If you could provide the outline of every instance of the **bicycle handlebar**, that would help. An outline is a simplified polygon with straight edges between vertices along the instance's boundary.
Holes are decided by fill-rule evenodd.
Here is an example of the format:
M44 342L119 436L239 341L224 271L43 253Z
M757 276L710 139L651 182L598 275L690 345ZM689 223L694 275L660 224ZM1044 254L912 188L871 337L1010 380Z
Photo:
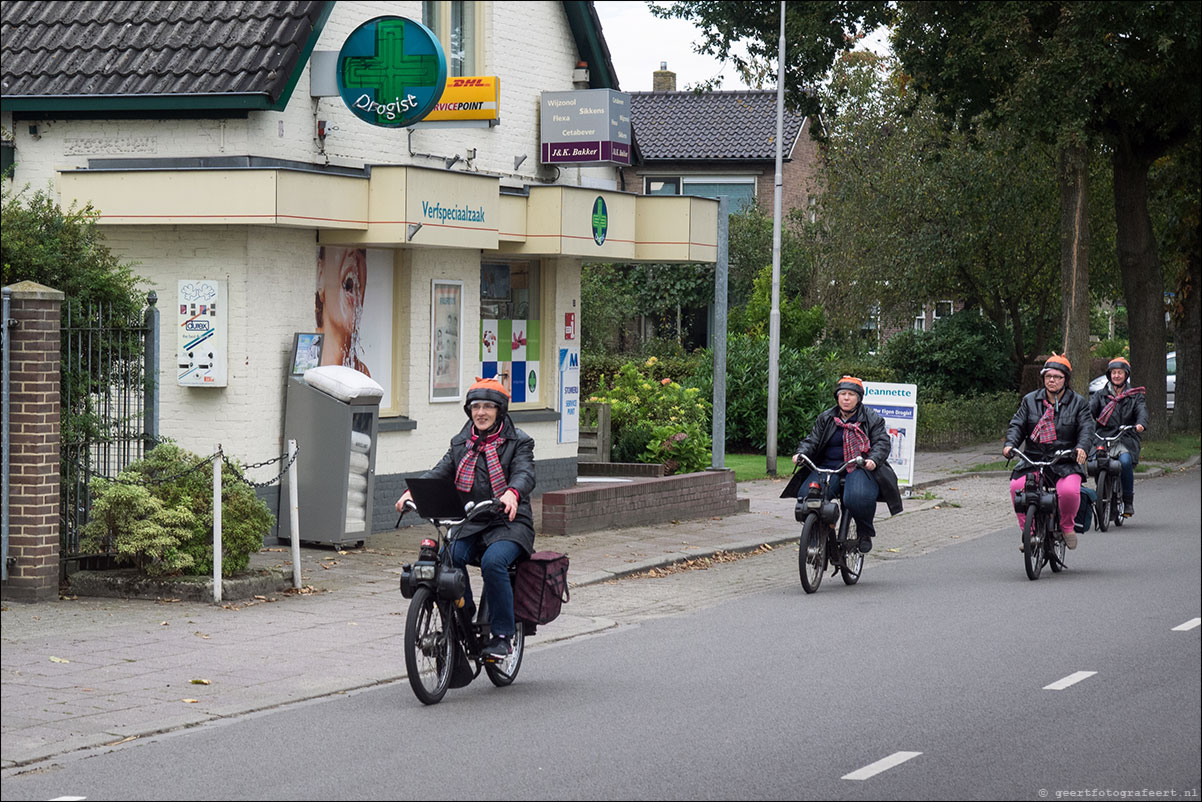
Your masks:
M847 461L837 469L829 469L821 468L814 463L809 457L803 454L799 454L800 459L803 460L810 465L812 469L820 473L835 474L842 472L849 466L854 464L861 468L865 463L865 458L861 455Z
M1122 425L1113 436L1106 437L1095 431L1094 433L1094 437L1108 444L1119 439L1126 431L1136 429L1135 425Z
M1062 460L1069 455L1075 457L1076 449L1066 449L1055 452L1050 461L1038 461L1029 457L1017 447L1011 447L1011 454L1017 454L1030 465L1038 467L1043 467L1052 465Z

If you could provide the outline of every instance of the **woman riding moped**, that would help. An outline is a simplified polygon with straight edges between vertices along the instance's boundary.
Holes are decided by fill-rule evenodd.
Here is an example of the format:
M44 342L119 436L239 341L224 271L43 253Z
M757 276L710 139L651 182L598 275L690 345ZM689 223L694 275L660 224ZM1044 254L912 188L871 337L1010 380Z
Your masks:
M485 656L499 659L511 654L510 641L516 631L513 594L508 567L532 554L535 535L530 500L535 485L534 440L515 426L508 414L510 394L495 378L477 380L468 390L464 407L469 419L460 432L452 438L447 452L434 468L423 474L423 478L452 479L462 494L477 502L492 498L498 498L505 509L502 515L490 518L479 518L462 525L452 544L453 565L460 567L479 561L484 581L484 593L487 597L491 638L482 651ZM473 595L469 584L466 593L468 619L475 617ZM395 505L402 513L411 493L407 489Z
M861 455L866 457L863 471L851 465L846 476L832 485L832 493L839 492L841 484L843 504L853 517L859 538L859 552L866 553L871 550L875 529L873 523L878 498L886 501L891 514L897 514L903 508L896 475L887 461L891 445L884 419L872 409L863 405L864 387L860 379L844 375L835 386L836 405L819 414L809 435L801 441L793 458L796 465L803 454L821 468L837 468L847 461ZM814 472L800 484L799 498L803 498Z
M1048 460L1057 450L1076 449L1076 462L1059 462L1050 468L1058 478L1056 484L1061 529L1068 549L1076 549L1077 535L1073 527L1081 501L1080 487L1085 475L1086 452L1094 432L1094 424L1087 400L1069 388L1071 376L1071 365L1066 357L1054 354L1046 360L1041 372L1043 388L1025 395L1009 425L1002 454L1008 459L1016 446L1037 460ZM1010 485L1011 499L1024 490L1026 475L1037 469L1022 459L1012 473ZM1026 512L1017 512L1020 533L1025 525Z
M1118 459L1120 466L1120 478L1122 489L1123 517L1133 517L1134 466L1138 463L1141 444L1141 433L1145 431L1149 420L1145 400L1145 387L1130 387L1131 367L1126 359L1118 356L1108 364L1108 381L1104 388L1094 393L1090 399L1090 411L1096 422L1097 434L1106 437L1113 437L1123 425L1131 425L1135 428L1124 432L1121 437L1109 447L1110 456Z

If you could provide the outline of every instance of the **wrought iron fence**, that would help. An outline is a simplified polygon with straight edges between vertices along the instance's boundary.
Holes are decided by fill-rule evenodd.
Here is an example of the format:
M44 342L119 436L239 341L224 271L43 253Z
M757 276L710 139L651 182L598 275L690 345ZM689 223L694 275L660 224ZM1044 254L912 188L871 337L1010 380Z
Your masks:
M65 304L62 333L61 404L60 555L63 574L72 569L110 567L113 555L112 550L85 554L81 548L81 533L91 511L90 480L95 476L115 476L157 443L157 402L158 324L157 295L151 291L145 311L140 315L126 316L105 305L91 307L82 314L72 310L72 304Z

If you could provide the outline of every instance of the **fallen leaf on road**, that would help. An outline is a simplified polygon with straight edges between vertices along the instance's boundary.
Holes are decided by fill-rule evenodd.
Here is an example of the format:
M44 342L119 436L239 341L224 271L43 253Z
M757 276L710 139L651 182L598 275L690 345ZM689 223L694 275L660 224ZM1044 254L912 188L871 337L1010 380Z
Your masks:
M182 702L190 704L195 704L199 702L199 700L197 699L185 698L186 699L181 699Z
M119 740L105 744L107 746L114 746L130 742L131 741L136 740L138 736L132 735L133 736L128 736Z
M171 624L167 621L162 621L161 623L160 621L160 626L168 626Z
M70 660L54 656L52 656L48 659L52 662L61 663L70 663Z
M197 631L194 635L203 639L210 639L210 635Z
M211 684L210 680L204 679L193 679L189 682L194 685L203 685L207 686Z
M886 551L888 552L895 553L899 553L901 549L895 548L887 548Z
M258 600L265 601L266 601L266 597L261 595L255 595L254 598Z

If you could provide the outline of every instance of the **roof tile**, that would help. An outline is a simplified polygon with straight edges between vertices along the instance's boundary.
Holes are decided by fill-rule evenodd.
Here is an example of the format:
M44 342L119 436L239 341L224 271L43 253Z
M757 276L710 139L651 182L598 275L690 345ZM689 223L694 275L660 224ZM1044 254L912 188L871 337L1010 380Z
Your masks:
M776 90L747 90L698 93L687 91L631 93L631 116L633 132L644 162L667 161L762 161L775 159ZM786 157L801 131L805 117L786 108L784 116L784 149Z

